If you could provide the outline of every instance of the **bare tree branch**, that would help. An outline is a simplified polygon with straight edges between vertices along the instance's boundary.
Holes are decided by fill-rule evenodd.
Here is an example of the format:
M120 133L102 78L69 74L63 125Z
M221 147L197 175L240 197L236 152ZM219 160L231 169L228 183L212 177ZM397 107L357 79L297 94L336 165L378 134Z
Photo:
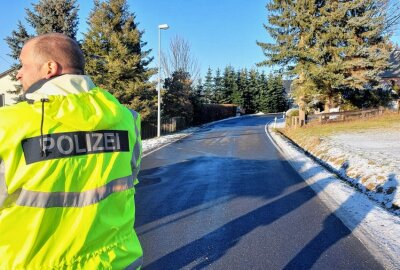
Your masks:
M400 19L400 1L398 0L377 0L376 4L380 5L379 6L379 11L377 15L379 16L383 16L385 19L384 31L389 34L395 32L398 27L399 27Z
M172 73L176 71L181 70L190 74L192 82L196 82L199 77L200 73L200 66L198 61L191 53L191 48L190 43L178 36L176 36L171 40L168 54L162 53L161 58L161 64L163 71L164 78L171 77Z

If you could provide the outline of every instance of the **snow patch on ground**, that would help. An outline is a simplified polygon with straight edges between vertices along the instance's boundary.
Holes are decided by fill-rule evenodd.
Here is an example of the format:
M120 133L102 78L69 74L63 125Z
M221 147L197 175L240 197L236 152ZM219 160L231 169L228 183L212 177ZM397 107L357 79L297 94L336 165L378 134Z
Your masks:
M400 164L400 144L399 142L400 130L395 130L391 129L389 130L374 130L366 132L350 133L342 133L329 137L333 142L341 146L341 148L350 149L355 153L369 160L373 161L377 164L392 166L398 168Z
M366 193L375 200L383 204L397 214L400 214L400 194L399 190L400 162L400 141L399 143L400 130L394 130L371 131L359 133L343 133L328 137L330 144L340 152L344 156L347 161L348 169L342 169L341 173L354 182L359 182L358 185L366 189ZM353 175L358 175L358 177L350 177Z
M195 128L190 128L180 132L172 134L164 135L160 137L150 138L152 139L147 139L142 141L142 147L143 155L145 156L158 149L178 140L179 140L191 134L200 128L198 127L193 127Z
M400 143L398 139L400 135L400 130L391 129L385 130L374 130L359 132L340 133L330 136L321 138L317 144L309 145L305 144L301 145L322 162L332 169L339 175L362 192L394 213L400 216L400 193L398 189L399 185L400 167L400 159L398 154L400 150Z

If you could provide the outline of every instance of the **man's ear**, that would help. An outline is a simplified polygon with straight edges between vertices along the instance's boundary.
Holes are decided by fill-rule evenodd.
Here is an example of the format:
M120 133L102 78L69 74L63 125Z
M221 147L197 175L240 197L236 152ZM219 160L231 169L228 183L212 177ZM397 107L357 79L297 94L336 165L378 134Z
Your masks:
M49 79L55 76L56 76L60 75L61 71L61 67L60 66L57 62L53 61L48 61L45 65L45 79Z

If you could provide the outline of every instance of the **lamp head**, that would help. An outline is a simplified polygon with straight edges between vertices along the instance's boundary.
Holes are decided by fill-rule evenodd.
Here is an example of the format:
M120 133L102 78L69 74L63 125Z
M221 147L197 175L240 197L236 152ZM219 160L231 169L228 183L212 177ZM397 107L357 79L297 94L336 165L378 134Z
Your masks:
M159 29L166 30L169 28L168 24L162 24L158 26Z

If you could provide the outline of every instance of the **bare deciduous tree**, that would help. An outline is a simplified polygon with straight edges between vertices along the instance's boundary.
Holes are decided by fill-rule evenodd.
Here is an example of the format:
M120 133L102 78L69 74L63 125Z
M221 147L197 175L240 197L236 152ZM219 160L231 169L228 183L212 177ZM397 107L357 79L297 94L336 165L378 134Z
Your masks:
M198 80L200 73L200 66L198 61L191 53L191 48L190 43L178 36L176 36L171 40L168 54L161 53L161 63L163 70L163 74L165 78L171 77L172 73L179 70L190 74L191 80L192 82L196 82Z
M377 15L384 16L385 18L385 26L384 28L385 32L391 33L395 31L399 26L400 20L400 1L398 0L379 0L375 3L380 7L378 10L380 14Z

